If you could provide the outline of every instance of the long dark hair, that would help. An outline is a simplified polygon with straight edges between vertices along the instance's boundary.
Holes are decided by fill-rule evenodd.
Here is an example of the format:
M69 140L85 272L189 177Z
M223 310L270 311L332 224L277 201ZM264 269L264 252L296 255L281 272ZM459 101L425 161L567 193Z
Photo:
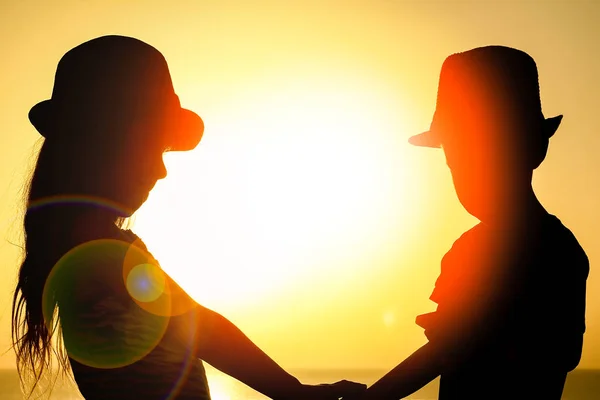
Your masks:
M21 264L12 306L12 341L16 356L17 369L23 387L30 386L29 397L33 394L40 381L52 368L54 357L58 362L59 370L66 374L71 368L62 341L60 327L56 318L48 319L44 317L42 306L44 285L53 267L63 254L76 245L85 241L89 231L84 234L73 227L99 205L84 204L80 201L82 193L77 192L78 182L85 178L77 167L85 153L73 148L65 143L55 143L46 139L41 148L26 192L26 211L24 217L24 258ZM106 226L121 227L128 221L114 212L105 212L102 218L108 219ZM57 307L54 300L52 310ZM101 236L103 232L94 232Z
M123 161L130 160L132 146L144 153L146 145L183 151L193 149L201 139L204 127L202 119L192 111L181 108L173 87L166 60L157 49L135 38L110 35L93 39L70 50L61 59L58 65L51 99L36 104L29 112L29 119L40 134L46 138L41 148L27 191L27 207L24 218L25 247L12 307L12 340L17 359L17 368L23 385L29 377L33 379L30 396L46 371L50 370L53 357L57 356L60 369L67 371L70 365L61 337L60 328L56 317L57 303L54 297L45 298L44 287L52 269L62 256L77 245L94 239L111 238L141 204L137 193L132 197L129 179L144 173L148 166L141 163L132 168ZM160 179L165 165L151 165L155 169L150 179ZM96 196L96 203L89 196Z

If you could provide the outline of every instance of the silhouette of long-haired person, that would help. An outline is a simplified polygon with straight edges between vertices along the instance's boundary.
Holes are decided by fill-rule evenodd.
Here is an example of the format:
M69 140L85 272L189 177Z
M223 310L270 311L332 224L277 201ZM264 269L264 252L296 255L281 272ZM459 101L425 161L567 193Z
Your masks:
M409 141L412 145L443 149L458 199L466 211L481 221L457 239L441 260L441 271L430 298L437 306L435 311L417 317L416 323L424 329L427 342L371 386L361 398L381 400L404 398L440 376L439 399L448 400L485 399L560 399L568 372L579 364L585 328L586 283L589 270L588 258L571 231L543 207L532 188L532 173L546 157L550 137L555 133L563 116L545 118L542 112L536 63L526 52L505 46L485 46L451 55L443 63L440 74L435 113L429 131L411 137Z
M334 399L365 389L366 385L343 380L332 384L314 385L303 384L276 363L225 317L196 303L163 271L142 242L124 223L144 202L156 182L167 174L163 159L164 151L190 151L199 143L204 130L203 120L192 111L182 108L174 90L166 60L156 48L135 38L111 35L94 38L67 51L58 64L51 99L36 104L29 112L29 119L44 139L28 189L27 209L24 219L25 257L20 268L13 304L13 340L19 374L31 394L56 361L62 371L71 371L80 392L87 399L211 399L203 360L272 399Z

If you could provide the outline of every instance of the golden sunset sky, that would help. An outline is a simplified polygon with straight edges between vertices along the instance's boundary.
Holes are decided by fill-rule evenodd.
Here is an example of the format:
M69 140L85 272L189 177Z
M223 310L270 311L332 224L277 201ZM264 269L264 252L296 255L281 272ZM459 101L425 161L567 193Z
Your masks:
M0 367L14 367L10 343L10 304L21 254L23 202L22 192L41 139L26 117L33 104L50 97L57 62L67 50L94 37L109 34L133 36L154 45L166 56L181 103L204 118L206 129L200 146L188 153L166 155L169 177L158 184L132 225L164 267L195 299L229 318L284 368L391 368L426 341L422 329L413 323L416 315L432 311L436 305L429 300L442 257L459 235L477 222L458 203L442 151L409 146L408 136L428 129L433 114L440 68L447 55L483 45L500 44L526 50L538 62L543 110L547 117L564 114L562 126L551 140L548 157L534 175L534 186L542 203L571 229L589 255L591 270L588 282L587 330L581 368L600 368L600 225L600 136L598 128L600 56L600 2L594 1L272 1L114 1L110 0L34 1L1 1L0 6L0 348Z

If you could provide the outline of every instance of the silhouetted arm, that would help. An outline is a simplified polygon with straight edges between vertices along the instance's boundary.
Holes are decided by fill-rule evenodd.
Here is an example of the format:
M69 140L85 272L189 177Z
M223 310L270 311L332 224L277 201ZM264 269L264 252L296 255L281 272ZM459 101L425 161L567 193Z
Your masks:
M345 381L341 381L334 384L316 385L304 385L296 378L287 372L257 346L235 325L220 314L199 305L194 309L197 333L196 338L196 355L216 368L261 393L273 399L337 399L345 395L360 393L364 391L366 385Z
M427 343L417 350L397 366L368 388L365 394L359 397L362 400L394 400L403 398L408 396L420 389L440 375L442 367L442 355L441 350L430 343Z
M291 393L299 394L303 387L299 380L289 374L259 348L238 328L231 322L220 314L199 306L196 310L198 323L197 327L198 333L197 356L221 371L243 382L254 389L272 398L288 398Z

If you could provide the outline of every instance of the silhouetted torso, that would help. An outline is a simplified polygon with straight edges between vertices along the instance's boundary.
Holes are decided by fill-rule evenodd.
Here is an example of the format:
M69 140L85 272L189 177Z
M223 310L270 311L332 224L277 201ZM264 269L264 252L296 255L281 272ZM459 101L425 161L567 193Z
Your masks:
M422 326L431 343L453 342L453 353L448 355L441 378L439 399L444 400L528 398L559 399L567 372L575 368L580 359L585 322L585 288L589 267L587 256L571 232L555 216L547 215L539 221L524 223L520 229L510 232L502 232L480 223L462 235L443 258L441 272L431 297L438 305L436 312L419 316L416 323Z
M118 262L106 264L106 279L98 279L95 285L64 290L63 296L69 297L58 304L66 349L77 347L116 354L114 361L121 366L110 365L90 366L90 363L82 363L69 358L78 388L86 400L103 399L130 399L159 400L168 399L187 400L210 399L208 385L202 361L194 355L194 328L193 313L168 318L151 315L136 304L128 293L122 278L122 265ZM129 231L123 231L113 238L133 243L138 237ZM140 349L147 354L136 362L127 363L127 358Z

